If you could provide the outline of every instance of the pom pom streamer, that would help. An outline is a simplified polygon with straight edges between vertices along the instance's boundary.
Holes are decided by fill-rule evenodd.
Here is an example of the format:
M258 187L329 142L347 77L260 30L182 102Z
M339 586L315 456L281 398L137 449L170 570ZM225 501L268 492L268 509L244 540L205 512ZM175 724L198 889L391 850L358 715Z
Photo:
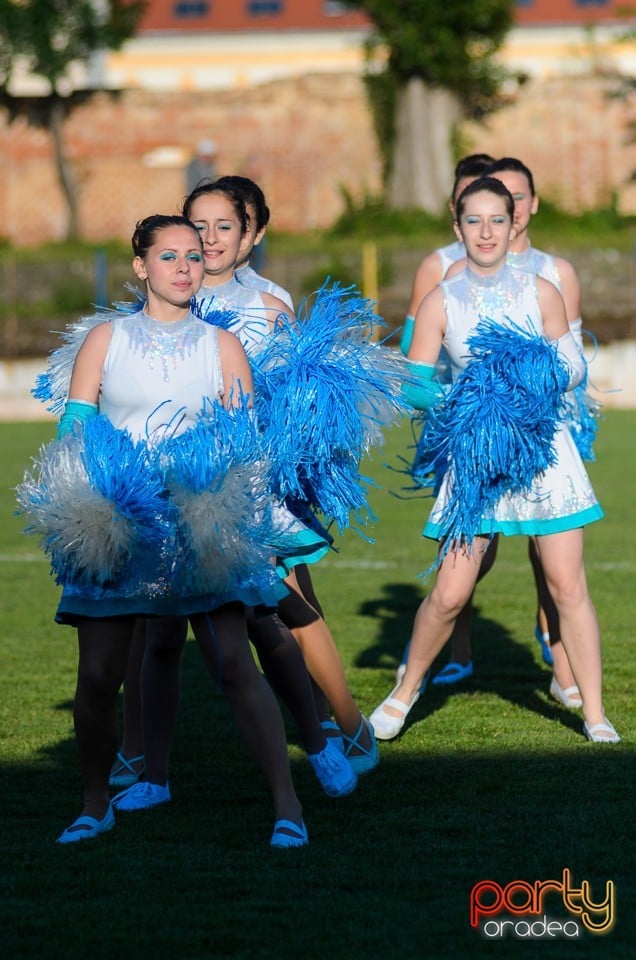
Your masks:
M52 351L49 356L46 371L38 376L31 394L46 405L47 410L57 416L61 415L68 396L71 377L77 354L87 335L94 327L112 318L114 312L105 308L100 308L93 315L82 317L79 321L69 324L65 330L59 334L63 342L61 346Z
M145 445L135 445L127 433L115 429L105 417L96 416L61 440L52 441L41 449L32 474L28 473L16 490L20 511L30 521L26 531L40 537L41 545L50 558L53 572L58 583L105 584L121 578L135 550L151 548L165 541L168 531L167 508L161 476L149 466Z
M585 381L566 394L565 401L565 414L567 423L579 453L584 460L595 461L593 446L598 430L598 422L602 404L587 392L587 376Z
M198 298L194 298L191 305L192 313L200 319L209 324L231 331L233 326L240 321L240 317L236 312L226 309L220 309L215 306L215 297L211 295Z
M598 430L602 407L602 403L589 393L590 381L586 370L585 380L573 390L568 392L564 399L566 407L566 421L579 453L583 460L595 461L593 446ZM588 361L588 369L598 353L598 343L596 337L585 329L582 333L591 339L593 347L593 355Z
M275 551L272 545L281 534L272 517L268 466L264 454L262 438L254 417L245 404L228 411L215 403L208 416L202 417L194 427L175 438L164 441L158 449L171 499L176 509L182 556L179 573L179 590L186 594L212 593L222 595L256 584L269 587L278 583L279 579L270 561Z
M372 516L368 508L366 487L371 483L358 472L359 461L372 447L384 443L383 429L408 409L400 394L407 363L400 353L372 340L376 326L383 324L373 312L373 303L336 284L320 288L311 302L303 300L297 322L280 315L274 332L250 358L254 375L256 406L270 452L274 492L281 500L290 497L336 521L341 531L350 524L349 513L354 510L359 521Z
M460 375L444 402L429 411L420 443L431 452L428 470L449 472L449 496L440 520L445 542L434 567L452 547L470 546L483 518L491 516L497 501L506 493L528 493L534 478L555 462L553 442L556 429L563 416L562 394L569 380L569 371L558 355L557 348L542 335L513 324L503 326L491 320L482 320L467 343L472 359Z

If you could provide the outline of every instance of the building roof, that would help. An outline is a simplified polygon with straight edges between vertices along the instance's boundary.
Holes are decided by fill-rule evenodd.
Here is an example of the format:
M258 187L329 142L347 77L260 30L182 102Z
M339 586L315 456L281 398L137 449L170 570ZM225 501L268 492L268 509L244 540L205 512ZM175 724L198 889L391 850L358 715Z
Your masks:
M211 31L296 30L334 30L369 27L369 20L363 13L353 10L341 3L322 0L148 0L147 6L140 22L140 32L177 31Z
M139 26L139 33L190 32L236 32L260 30L321 30L334 31L370 27L370 20L363 12L354 10L337 0L149 0ZM515 21L517 26L574 25L589 25L621 22L634 24L636 20L636 6L632 0L517 0Z

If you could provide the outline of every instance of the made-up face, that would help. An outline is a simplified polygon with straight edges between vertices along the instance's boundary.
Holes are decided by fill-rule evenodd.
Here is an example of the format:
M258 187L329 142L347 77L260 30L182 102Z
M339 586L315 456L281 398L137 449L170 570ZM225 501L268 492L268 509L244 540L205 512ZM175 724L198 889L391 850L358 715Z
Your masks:
M146 282L148 297L148 307L151 314L162 304L185 308L202 285L204 272L203 253L197 233L191 228L185 225L173 225L157 231L154 242L143 258L138 256L133 259L133 269L138 278Z
M505 261L512 230L512 222L504 198L487 190L481 190L465 200L459 220L455 225L456 234L464 243L469 264L479 271L488 273L496 271Z
M200 195L192 203L189 213L189 218L194 224L203 242L205 273L205 282L214 285L223 283L232 277L237 262L242 260L251 240L247 233L243 233L241 221L232 201L219 191Z
M519 247L527 245L528 240L526 235L531 218L538 211L538 198L532 194L527 177L523 172L515 171L502 171L491 174L494 178L502 182L513 196L515 207L514 213L515 243Z

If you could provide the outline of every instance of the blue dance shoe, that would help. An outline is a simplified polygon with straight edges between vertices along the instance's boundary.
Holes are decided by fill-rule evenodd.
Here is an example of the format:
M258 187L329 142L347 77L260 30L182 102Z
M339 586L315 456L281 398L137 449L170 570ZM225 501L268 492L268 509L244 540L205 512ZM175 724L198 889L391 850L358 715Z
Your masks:
M305 846L309 844L308 832L304 822L299 826L291 821L284 819L276 821L270 842L271 847L280 849Z
M101 820L85 815L79 817L57 838L56 842L62 844L67 844L92 839L112 829L115 824L115 818L112 806L110 803L106 813Z
M537 625L535 625L535 637L541 648L542 658L544 662L547 666L553 666L553 659L549 641L549 633L542 633Z
M345 746L345 756L355 771L360 775L371 771L379 765L379 754L376 739L370 722L362 715L358 731L352 739L343 733L343 739ZM370 743L368 748L364 747L359 740L365 728L368 734Z
M471 660L465 665L452 661L447 664L432 680L432 685L449 685L457 683L472 676L473 674L473 665Z

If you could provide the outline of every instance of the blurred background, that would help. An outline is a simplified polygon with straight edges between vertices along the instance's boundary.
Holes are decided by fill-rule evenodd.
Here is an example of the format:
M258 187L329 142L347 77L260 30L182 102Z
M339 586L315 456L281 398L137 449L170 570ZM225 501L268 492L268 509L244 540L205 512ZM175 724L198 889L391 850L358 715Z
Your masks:
M129 240L136 220L153 212L177 212L187 190L188 166L196 159L217 174L239 173L254 178L264 189L272 214L264 270L299 300L327 277L360 285L393 330L404 320L415 270L424 254L452 239L447 204L457 158L475 152L519 157L532 169L542 205L531 230L534 244L571 258L581 277L585 323L602 345L636 338L632 310L636 256L636 7L622 0L368 0L361 2L306 0L63 0L0 0L0 354L5 360L42 357L55 341L50 333L99 304L124 297L123 284L131 278ZM11 389L4 367L0 391Z

